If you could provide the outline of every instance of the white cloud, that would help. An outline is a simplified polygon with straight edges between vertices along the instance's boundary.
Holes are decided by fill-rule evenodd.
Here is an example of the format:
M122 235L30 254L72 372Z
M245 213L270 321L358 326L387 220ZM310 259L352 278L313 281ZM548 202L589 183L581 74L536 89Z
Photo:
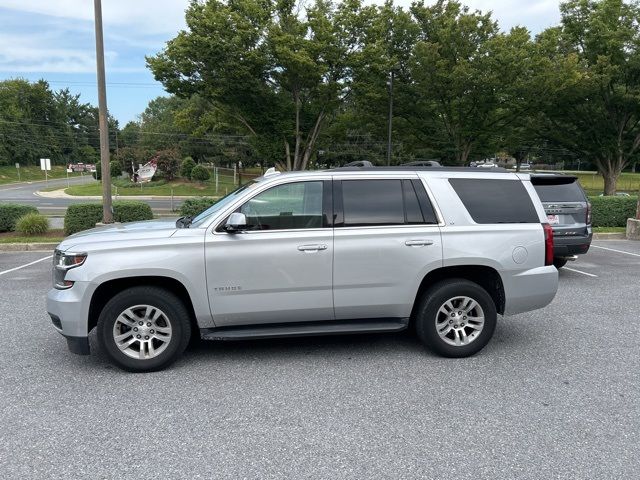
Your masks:
M102 6L104 27L113 26L135 28L130 32L134 35L142 33L151 34L173 34L184 25L184 12L188 4L188 0L105 0ZM94 17L93 2L89 0L0 0L0 7L22 12L93 22Z

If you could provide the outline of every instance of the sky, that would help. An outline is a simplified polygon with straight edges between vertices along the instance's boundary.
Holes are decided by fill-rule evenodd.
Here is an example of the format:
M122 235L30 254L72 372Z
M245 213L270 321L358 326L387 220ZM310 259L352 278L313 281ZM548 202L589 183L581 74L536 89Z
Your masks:
M71 92L81 94L81 101L97 104L95 64L95 44L92 0L0 0L0 80L19 77L31 80L46 79L54 90L69 88ZM145 63L145 55L155 55L184 25L184 12L189 0L103 0L103 14L108 107L111 114L117 118L122 126L130 120L136 120L150 100L165 93L161 85L154 80ZM559 0L463 0L471 9L491 10L504 31L516 25L523 25L535 34L559 22ZM412 0L395 0L398 5L408 6Z

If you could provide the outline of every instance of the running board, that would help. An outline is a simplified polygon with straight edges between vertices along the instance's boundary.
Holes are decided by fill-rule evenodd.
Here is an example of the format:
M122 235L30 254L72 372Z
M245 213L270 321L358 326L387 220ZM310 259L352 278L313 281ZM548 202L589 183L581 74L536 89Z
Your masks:
M206 329L200 329L202 340L234 340L257 339L330 335L384 332L395 332L405 330L408 326L409 318L379 318L371 319L332 321L295 323L265 324L231 327L225 327Z

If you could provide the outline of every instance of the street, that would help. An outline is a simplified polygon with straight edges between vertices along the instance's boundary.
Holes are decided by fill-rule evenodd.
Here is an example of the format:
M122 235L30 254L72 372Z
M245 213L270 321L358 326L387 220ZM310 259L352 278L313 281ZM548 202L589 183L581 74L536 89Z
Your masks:
M0 468L5 478L136 478L455 478L460 479L499 478L566 479L589 478L636 478L640 463L637 449L640 439L640 355L638 273L640 266L640 244L627 241L596 241L588 254L561 271L559 292L552 304L545 309L500 320L492 342L476 357L454 360L437 357L426 351L410 333L203 344L193 348L171 369L153 374L129 374L110 366L92 338L93 355L86 357L69 354L64 339L55 332L46 313L44 296L51 284L49 252L0 253L0 397L1 409Z
M58 179L54 180L49 180L46 184L44 181L18 184L0 185L0 202L7 202L24 204L36 206L40 212L45 215L64 215L66 209L70 204L77 203L97 202L97 200L90 200L82 197L72 198L51 198L36 196L36 192L45 188L57 186L61 189L67 187L67 179ZM140 200L149 204L156 213L161 212L166 213L170 212L171 204L171 200L167 198L165 199ZM69 184L74 185L88 183L95 181L89 174L83 177L69 178ZM174 208L180 205L181 201L174 200Z

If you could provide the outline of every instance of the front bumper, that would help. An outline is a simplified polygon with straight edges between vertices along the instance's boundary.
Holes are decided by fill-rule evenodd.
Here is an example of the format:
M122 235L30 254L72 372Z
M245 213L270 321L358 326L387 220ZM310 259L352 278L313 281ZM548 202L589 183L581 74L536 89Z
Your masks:
M582 254L584 254L588 252L592 239L592 234L584 236L574 236L562 235L554 236L554 257L561 257Z
M54 328L67 339L69 350L74 353L81 354L89 354L88 333L88 314L89 302L92 292L91 287L89 282L75 282L72 288L65 290L52 289L47 293L46 305L47 311L51 318Z

